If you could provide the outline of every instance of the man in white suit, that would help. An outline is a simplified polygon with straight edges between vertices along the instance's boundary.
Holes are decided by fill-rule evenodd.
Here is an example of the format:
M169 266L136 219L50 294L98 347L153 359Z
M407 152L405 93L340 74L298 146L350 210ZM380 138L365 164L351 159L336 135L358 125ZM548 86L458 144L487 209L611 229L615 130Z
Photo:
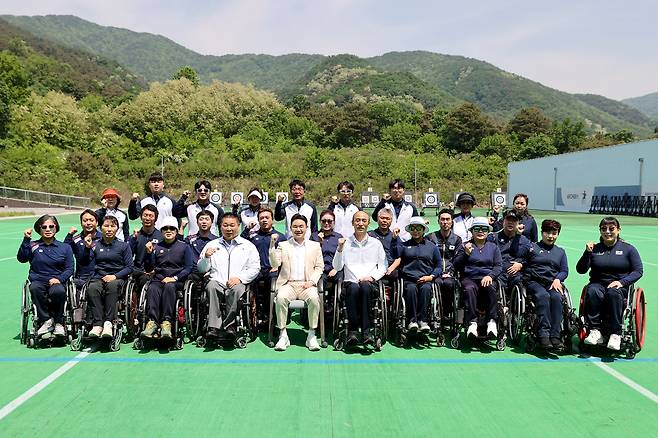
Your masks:
M308 219L300 214L295 214L291 219L291 238L279 244L278 248L274 247L278 236L272 235L269 253L270 263L273 268L280 268L276 284L276 298L275 303L277 322L277 326L280 330L280 337L275 347L276 351L285 351L290 344L286 328L289 302L298 299L305 301L308 307L309 323L309 330L306 345L310 351L317 351L320 347L315 332L318 324L320 305L317 285L325 268L320 243L305 239L308 226Z

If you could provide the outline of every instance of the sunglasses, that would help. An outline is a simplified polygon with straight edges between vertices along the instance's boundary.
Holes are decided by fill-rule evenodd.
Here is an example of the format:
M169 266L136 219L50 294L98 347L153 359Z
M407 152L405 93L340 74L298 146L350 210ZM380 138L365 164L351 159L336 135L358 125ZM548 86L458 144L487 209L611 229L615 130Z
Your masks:
M473 227L472 230L474 232L487 232L489 231L488 227Z
M344 194L351 194L354 192L351 190L340 190L339 193Z
M332 219L323 219L322 218L321 223L332 223L335 221Z
M163 232L172 231L176 231L178 230L174 227L170 227L168 226L166 227L162 227L161 230Z
M422 226L410 226L409 229L411 231L417 232L418 231L424 231L425 228Z
M197 193L207 193L210 191L207 189L201 188L196 190Z
M39 227L43 230L50 229L54 229L57 227L54 225L42 225Z
M612 232L616 230L618 228L615 226L611 226L605 227L607 226L602 226L601 228L600 226L600 231L603 232Z

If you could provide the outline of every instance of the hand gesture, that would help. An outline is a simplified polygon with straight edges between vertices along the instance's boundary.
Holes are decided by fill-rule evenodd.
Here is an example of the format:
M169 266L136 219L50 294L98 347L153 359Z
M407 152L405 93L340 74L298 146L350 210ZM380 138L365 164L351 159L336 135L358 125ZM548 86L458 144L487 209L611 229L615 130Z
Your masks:
M206 258L210 258L217 250L217 248L213 247L209 247L206 251L205 256Z
M182 194L182 195L184 198L188 198L190 196L191 192L189 190L185 190Z
M139 200L139 194L135 192L131 195L132 200L136 201Z
M270 247L273 248L276 244L278 240L279 236L278 234L272 234L270 242Z
M187 218L183 218L181 221L180 230L183 231L188 225L189 224L189 220Z
M613 281L606 287L609 289L611 288L618 289L623 287L622 283L619 281Z
M327 275L330 278L334 278L337 273L338 272L334 269L331 269Z
M280 194L277 198L277 202L283 202L285 200L285 196L282 194Z
M112 281L116 280L117 277L114 275L106 275L102 277L102 281L106 283L112 282Z
M146 243L145 247L148 254L151 254L153 252L154 246L153 242L151 241L150 241Z
M396 227L392 230L393 236L393 238L397 238L398 237L400 233L400 229Z
M334 195L334 196L331 197L331 202L334 203L338 203L338 197Z
M342 251L346 242L346 239L344 238L340 238L338 241L337 251L339 252L343 252Z
M495 218L491 216L489 216L488 219L489 225L492 226L493 226L495 222Z
M513 275L517 273L521 270L523 266L521 263L517 262L513 262L509 268L507 269L507 273Z
M231 277L227 282L227 287L230 288L231 288L241 283L241 280L237 277Z
M24 237L27 238L31 238L32 234L32 229L26 229L24 232Z
M325 240L324 239L324 233L322 232L318 232L318 236L321 241Z
M494 205L493 208L493 212L497 214L501 211L501 205Z
M85 245L87 248L91 248L93 240L93 238L91 234L87 234L84 239Z
M464 252L468 255L470 256L472 254L473 248L473 244L470 242L466 242L468 243L464 244Z
M591 253L593 250L594 243L592 242L587 242L586 245L586 251Z
M383 199L386 201L390 199L391 197L392 196L388 193L384 193L383 195Z
M253 221L248 222L246 226L246 228L250 230L254 228L257 224L257 222L252 220Z
M139 235L139 232L136 228L133 232L133 238L137 239Z
M60 284L60 280L56 278L51 278L49 281L49 285L51 286L56 284Z
M107 198L102 198L104 199L101 199L100 204L101 202L102 207L107 208Z
M173 277L165 277L162 281L162 283L166 284L168 283L172 283L176 281Z
M72 235L76 233L77 232L77 228L74 226L72 226L69 230L68 234Z
M555 290L561 293L562 295L564 292L563 287L561 281L558 279L554 279L549 289Z
M430 275L426 275L428 276L423 276L418 279L417 283L419 284L423 284L429 282L431 282L433 279L434 278Z
M486 287L490 286L493 282L493 281L492 277L488 276L484 276L481 281L481 285L484 287Z
M522 234L525 228L525 225L521 223L520 222L517 226L517 234Z

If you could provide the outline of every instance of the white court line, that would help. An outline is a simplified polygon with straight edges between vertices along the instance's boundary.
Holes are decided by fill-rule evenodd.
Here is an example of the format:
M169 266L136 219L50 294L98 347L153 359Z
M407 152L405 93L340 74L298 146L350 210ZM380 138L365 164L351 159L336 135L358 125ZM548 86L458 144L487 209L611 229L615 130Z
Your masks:
M90 351L85 351L78 354L75 358L71 359L48 376L29 389L18 397L0 409L0 421L8 415L15 410L50 384L80 362L83 359L90 354Z
M3 258L0 258L0 262L4 261L13 260L11 259L16 259L16 257L7 257Z
M658 403L658 395L657 395L646 388L640 385L634 381L615 370L603 362L592 360L595 365L613 377L647 398L655 403Z

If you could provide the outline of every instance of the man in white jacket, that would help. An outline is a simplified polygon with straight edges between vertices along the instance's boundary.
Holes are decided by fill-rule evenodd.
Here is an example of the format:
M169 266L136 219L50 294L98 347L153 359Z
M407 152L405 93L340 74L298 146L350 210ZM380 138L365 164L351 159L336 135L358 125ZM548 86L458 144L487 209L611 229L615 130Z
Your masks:
M220 329L231 335L235 333L235 319L240 298L245 292L247 284L252 282L258 275L260 271L260 261L259 254L255 246L247 240L239 236L240 230L240 218L232 213L227 213L222 217L220 225L222 237L208 242L201 252L197 266L200 273L209 272L209 281L207 287L209 299L208 329L207 338L218 337ZM221 315L219 294L223 294L226 307L225 315Z

